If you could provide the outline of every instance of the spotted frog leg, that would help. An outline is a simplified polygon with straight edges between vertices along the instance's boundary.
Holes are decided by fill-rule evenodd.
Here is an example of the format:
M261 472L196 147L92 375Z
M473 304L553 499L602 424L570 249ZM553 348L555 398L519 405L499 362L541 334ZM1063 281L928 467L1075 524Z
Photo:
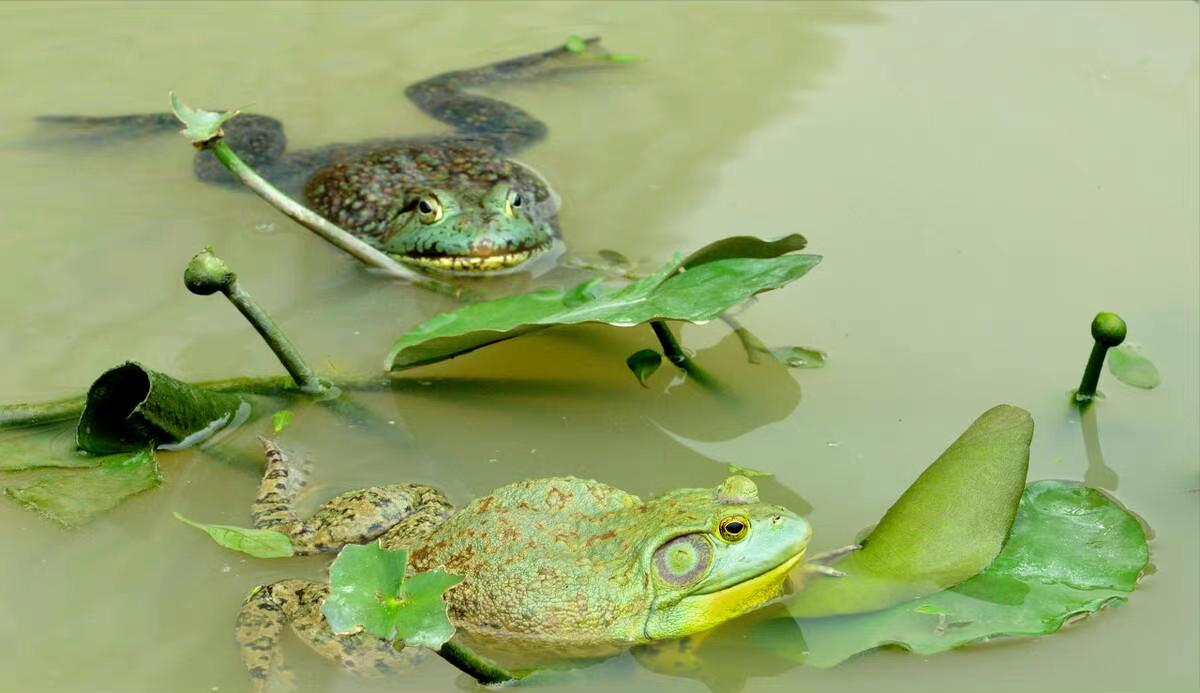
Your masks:
M282 532L291 538L297 554L335 552L347 544L362 544L378 538L385 549L395 550L416 548L454 509L439 490L419 485L394 485L349 491L324 504L308 521L300 520L294 509L295 495L304 486L303 473L293 467L277 444L265 439L267 466L252 513L255 527ZM382 674L407 665L411 657L384 641L367 633L335 634L324 619L321 608L330 591L327 584L292 579L256 587L242 604L237 619L235 636L255 692L266 691L273 677L288 680L278 642L284 627L290 623L296 635L317 653L341 663L346 669L361 675Z

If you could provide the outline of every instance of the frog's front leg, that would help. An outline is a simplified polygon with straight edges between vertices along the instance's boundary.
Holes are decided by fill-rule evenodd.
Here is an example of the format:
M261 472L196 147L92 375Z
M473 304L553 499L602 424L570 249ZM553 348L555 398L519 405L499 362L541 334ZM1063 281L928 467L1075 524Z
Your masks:
M321 608L330 591L326 585L296 580L285 580L256 588L243 603L236 622L236 640L241 651L242 659L251 679L251 689L256 693L266 691L273 679L289 686L291 677L285 668L279 641L285 625L290 624L298 637L317 653L340 664L349 671L361 675L377 675L408 666L412 659L410 653L395 649L391 643L362 632L340 635L334 633L324 618Z
M324 504L305 522L295 512L296 493L304 486L303 474L291 465L283 451L272 441L264 440L267 464L257 498L252 510L252 519L257 528L278 531L290 537L296 554L336 552L347 544L362 544L382 536L384 547L392 550L414 546L445 519L454 509L441 491L421 485L392 485L348 491Z

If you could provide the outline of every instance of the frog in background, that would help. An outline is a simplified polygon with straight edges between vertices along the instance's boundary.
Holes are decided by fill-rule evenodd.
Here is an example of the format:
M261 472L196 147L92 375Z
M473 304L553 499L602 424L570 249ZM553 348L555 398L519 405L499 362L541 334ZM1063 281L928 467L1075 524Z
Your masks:
M611 66L597 39L573 40L552 49L465 70L448 72L411 84L404 93L425 113L455 129L451 134L370 140L288 152L282 122L269 116L252 114L238 116L224 126L225 139L239 157L276 186L293 193L302 191L305 203L322 216L379 249L418 269L456 275L484 275L514 271L550 250L561 237L557 216L561 201L542 175L511 157L547 136L548 129L544 122L508 103L467 90L495 83L536 80L560 72ZM39 120L110 134L176 130L179 124L170 113L106 117L44 116ZM207 183L237 183L209 151L197 153L194 164L196 176Z

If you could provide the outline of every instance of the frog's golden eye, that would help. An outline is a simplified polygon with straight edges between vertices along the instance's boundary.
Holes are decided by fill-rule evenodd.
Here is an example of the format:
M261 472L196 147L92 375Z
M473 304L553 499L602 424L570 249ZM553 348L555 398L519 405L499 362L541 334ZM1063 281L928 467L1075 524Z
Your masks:
M430 224L435 223L441 219L444 213L442 206L436 197L432 195L427 195L420 198L416 205L416 210L420 221L424 224Z
M517 209L521 208L523 201L523 197L516 191L514 190L509 192L505 204L505 214L510 217L514 217Z
M744 539L748 534L750 526L749 519L744 516L738 515L734 515L722 519L719 524L719 533L721 538L729 542L738 542Z

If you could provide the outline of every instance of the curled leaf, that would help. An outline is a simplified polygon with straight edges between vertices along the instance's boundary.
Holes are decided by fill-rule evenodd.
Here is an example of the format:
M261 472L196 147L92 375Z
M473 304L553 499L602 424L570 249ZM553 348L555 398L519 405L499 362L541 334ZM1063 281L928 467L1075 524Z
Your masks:
M626 360L626 364L642 386L646 387L646 381L652 374L658 370L662 362L662 355L658 352L652 349L643 349L629 356Z
M214 112L190 107L181 100L175 93L171 91L170 96L171 109L174 114L186 127L180 132L195 144L203 143L222 135L222 126L241 112L241 108L223 112Z

